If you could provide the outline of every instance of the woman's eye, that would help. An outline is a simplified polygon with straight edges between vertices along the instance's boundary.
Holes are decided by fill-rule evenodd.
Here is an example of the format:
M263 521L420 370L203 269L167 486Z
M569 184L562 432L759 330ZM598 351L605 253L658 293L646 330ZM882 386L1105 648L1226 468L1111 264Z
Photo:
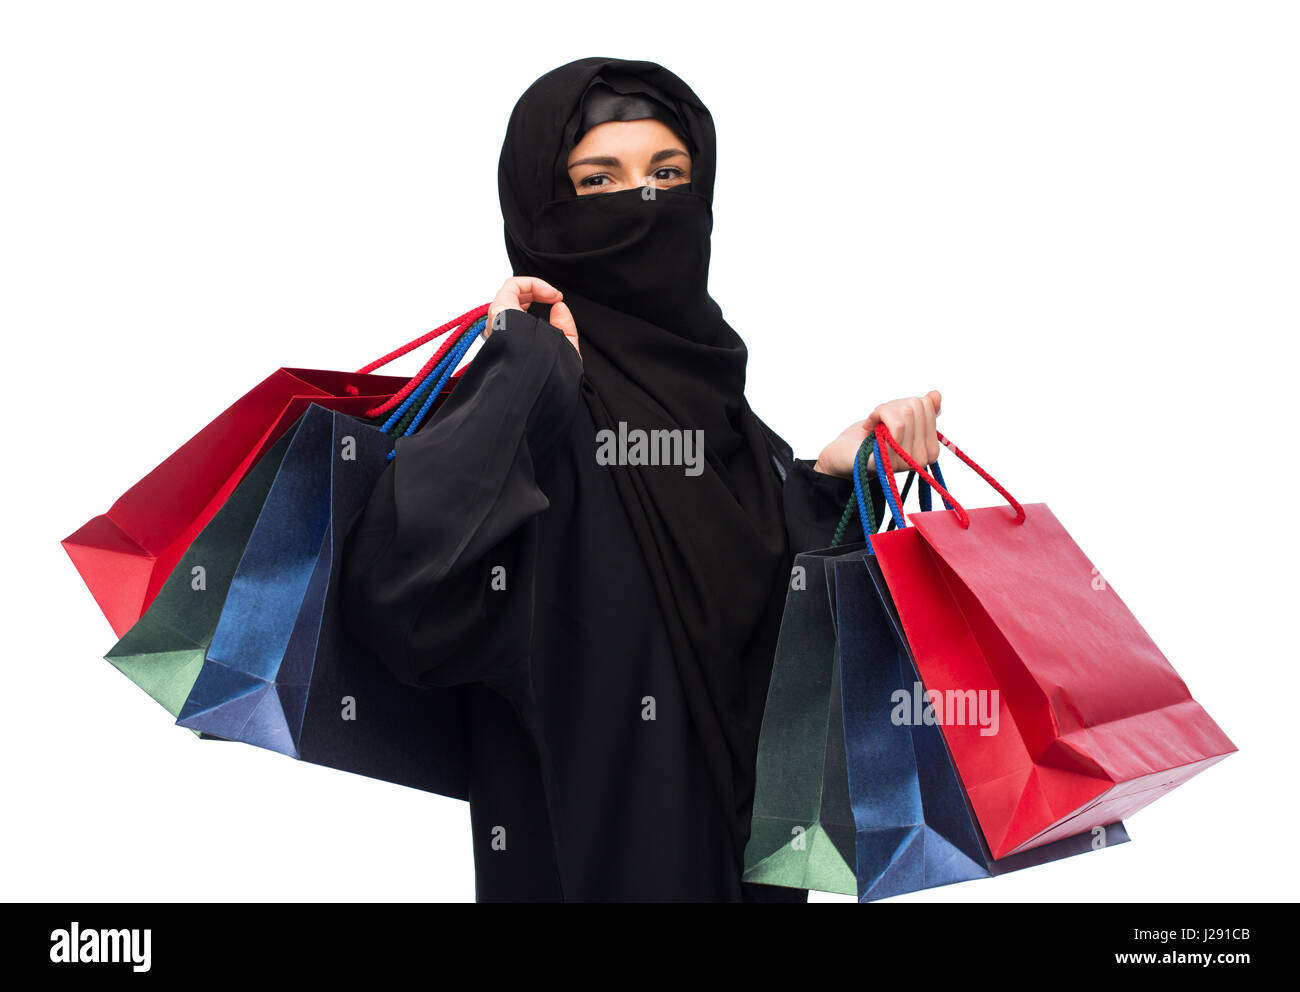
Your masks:
M686 175L682 169L675 167L663 167L652 173L652 178L656 181L669 181Z
M603 174L594 174L583 179L580 183L580 185L593 187L605 185L609 177Z

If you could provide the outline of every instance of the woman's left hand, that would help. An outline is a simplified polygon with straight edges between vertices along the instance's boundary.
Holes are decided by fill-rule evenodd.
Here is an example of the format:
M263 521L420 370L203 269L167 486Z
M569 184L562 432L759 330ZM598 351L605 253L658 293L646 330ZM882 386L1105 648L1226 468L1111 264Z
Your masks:
M936 429L936 417L940 411L941 395L936 389L923 396L898 399L877 406L866 419L853 423L823 449L814 467L817 471L845 478L852 478L854 460L865 437L874 433L877 425L883 422L903 449L918 462L925 465L933 463L939 457L939 445ZM906 470L907 466L897 454L886 453L889 469L895 472ZM874 472L874 455L868 459L868 468Z

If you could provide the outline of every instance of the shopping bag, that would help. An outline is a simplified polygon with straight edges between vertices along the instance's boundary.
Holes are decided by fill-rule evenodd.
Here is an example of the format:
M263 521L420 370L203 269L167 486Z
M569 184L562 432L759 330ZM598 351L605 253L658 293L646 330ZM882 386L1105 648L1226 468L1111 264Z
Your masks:
M292 437L292 431L281 436L257 462L187 550L144 615L105 657L177 718L199 672L237 566ZM450 392L450 372L476 333L473 325L446 342L422 372L376 411L383 419L381 428L391 435L413 432ZM194 731L201 737L215 737L205 732Z
M981 834L937 727L918 720L913 727L893 721L897 692L917 684L900 626L892 621L892 604L877 591L867 573L875 567L868 542L807 552L796 558L760 737L754 815L746 858L746 880L856 894L863 902L934 886L994 876L1129 840L1122 822L1109 825L995 862ZM862 477L870 445L863 445L855 465L855 493L845 510L860 512L865 536L878 529ZM805 579L820 566L829 574L826 594ZM930 506L930 490L922 483L917 494L922 508ZM897 498L891 528L902 519ZM842 520L834 539L842 541L846 520Z
M353 373L297 368L279 368L243 396L122 495L105 514L97 515L61 542L117 636L121 638L149 607L181 556L260 457L298 420L310 402L354 416L371 415L411 382L410 378L371 374L374 370L445 332L462 329L486 313L486 305L453 320Z
M912 525L872 537L872 546L924 684L954 709L985 696L1000 728L991 736L947 713L940 727L988 845L998 859L1123 819L1236 749L1205 711L1126 606L1043 503L1021 505L983 469L941 435L942 442L999 491L1011 506L966 510L880 426L876 437L944 496L946 508L906 515ZM890 473L881 476L892 503L897 498Z
M105 658L165 708L174 717L178 716L199 672L237 566L292 437L292 432L282 435L256 463L186 551L143 616L122 636Z
M386 465L394 440L380 428L313 402L297 426L236 571L202 667L177 721L179 725L280 752L301 760L466 800L467 794L461 733L461 693L456 689L420 689L400 683L344 629L338 603L338 577L343 540Z
M794 556L757 747L755 791L749 839L744 849L744 881L849 894L857 893L855 870L855 826L848 792L835 618L835 586L832 562L853 547L806 550ZM869 495L865 495L864 534L876 530ZM837 543L846 530L846 519L835 529Z
M795 556L781 622L757 748L755 794L742 878L750 882L851 894L858 892L855 870L855 824L849 800L835 618L834 559L853 550L852 546L804 551ZM870 496L859 485L865 534L876 529ZM835 542L842 540L851 507L846 507L846 516L836 529Z
M750 834L744 854L743 881L850 894L856 894L854 820L849 800L834 616L834 574L830 566L842 549L819 549L796 554L779 631L757 750L755 789Z
M856 829L855 863L859 901L868 901L938 886L993 876L1126 842L1129 838L1123 823L1111 823L996 861L984 840L932 710L927 709L924 686L916 670L895 609L871 551L865 548L834 558L836 612L849 795Z

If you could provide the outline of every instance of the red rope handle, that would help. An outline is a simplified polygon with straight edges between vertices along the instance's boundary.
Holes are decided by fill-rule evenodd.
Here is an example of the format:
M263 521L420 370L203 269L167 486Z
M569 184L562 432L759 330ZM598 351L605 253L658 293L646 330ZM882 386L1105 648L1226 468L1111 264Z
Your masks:
M968 528L970 524L969 515L961 505L926 469L918 463L902 448L884 423L880 421L875 430L876 436L881 445L882 453L885 445L893 448L919 477L939 492L957 515L962 528ZM902 502L893 473L888 466L879 466L884 470L880 473L885 476L895 501L894 505L901 507ZM904 522L899 520L899 527L903 526Z
M876 429L877 437L882 440L899 453L903 460L927 482L943 495L957 512L959 520L964 528L969 526L969 516L956 500L921 466L917 464L907 452L903 450L886 426L881 422ZM971 468L1003 496L1015 511L1017 523L1023 524L1027 518L1022 505L999 483L985 470L941 433L936 431L938 440ZM897 495L896 485L891 472L886 472L892 492Z
M485 315L489 308L489 304L484 304L432 330L394 351L374 361L358 370L356 374L366 374L387 364L429 341L454 328L462 327Z
M411 379L387 401L365 412L364 417L375 418L400 405L455 344L461 332L468 324L459 325L447 338L416 375Z
M1026 514L1021 504L996 480L985 470L941 433L936 431L937 439L977 473L997 491L1015 510L1018 523L1024 523L1026 519Z
M423 379L454 346L463 331L488 312L489 304L484 304L433 330L359 370L358 374L367 373L388 363L440 335L450 330L454 330L414 377L386 402L364 413L366 418L374 418L394 408L404 401Z

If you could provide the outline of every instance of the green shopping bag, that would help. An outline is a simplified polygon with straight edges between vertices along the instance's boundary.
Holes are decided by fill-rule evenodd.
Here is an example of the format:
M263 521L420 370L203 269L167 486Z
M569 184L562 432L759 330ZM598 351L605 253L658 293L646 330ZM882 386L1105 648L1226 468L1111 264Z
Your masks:
M201 669L235 572L294 433L292 426L254 465L186 551L143 616L132 625L105 658L174 716L178 717Z
M743 881L856 895L856 828L849 794L835 623L835 559L866 547L860 544L803 552L795 557L777 644L757 752L755 795L750 836L745 852Z
M841 693L840 663L836 624L836 559L864 550L865 542L840 546L856 502L851 500L829 548L803 551L794 558L757 748L755 793L750 834L745 851L743 881L856 895L859 888L856 873L857 830L850 797ZM877 525L873 509L864 523L873 533ZM905 500L914 477L910 472L901 498ZM860 449L859 458L865 465L866 454Z

